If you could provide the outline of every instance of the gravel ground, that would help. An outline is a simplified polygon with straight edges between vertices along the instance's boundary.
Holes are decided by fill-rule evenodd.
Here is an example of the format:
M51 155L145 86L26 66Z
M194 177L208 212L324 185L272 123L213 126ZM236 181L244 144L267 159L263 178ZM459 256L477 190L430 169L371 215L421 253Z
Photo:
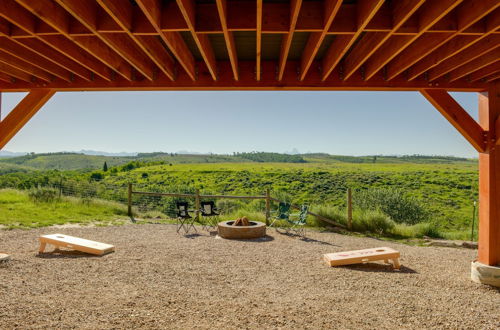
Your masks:
M0 329L25 328L61 329L66 328L98 329L152 328L351 328L476 328L487 329L500 328L500 290L470 282L470 264L477 251L436 247L418 247L329 233L308 232L308 240L283 235L271 229L265 239L250 241L237 241L218 239L199 229L200 236L186 237L177 235L174 225L124 225L122 226L0 231L0 251L8 251L14 259L0 268ZM368 248L388 245L401 252L402 271L393 271L387 265L371 264L333 268L322 263L322 253ZM39 235L57 232L114 244L117 252L101 257L94 257L72 252L37 254Z

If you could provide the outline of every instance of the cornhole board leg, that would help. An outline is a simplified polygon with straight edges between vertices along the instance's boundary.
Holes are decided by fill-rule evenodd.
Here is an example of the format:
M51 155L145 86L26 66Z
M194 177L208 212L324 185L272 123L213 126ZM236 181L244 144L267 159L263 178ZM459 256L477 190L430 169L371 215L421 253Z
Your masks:
M114 251L115 249L113 245L97 242L80 238L62 234L54 234L50 235L44 235L39 238L40 244L39 253L43 253L47 244L53 245L57 248L62 247L69 248L83 252L96 255L102 255Z
M393 268L398 269L400 268L400 260L399 262L400 255L399 251L386 247L382 247L378 248L368 249L362 250L348 251L335 253L325 254L323 257L326 263L331 266L351 265L352 264L365 263L371 261L383 261L388 264L391 259Z

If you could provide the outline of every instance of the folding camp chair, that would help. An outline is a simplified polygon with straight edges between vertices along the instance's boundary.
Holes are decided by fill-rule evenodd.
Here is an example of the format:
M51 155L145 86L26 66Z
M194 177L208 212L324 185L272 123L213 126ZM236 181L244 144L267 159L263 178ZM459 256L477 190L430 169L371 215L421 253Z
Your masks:
M276 221L285 220L289 219L290 213L291 204L289 203L283 202L279 202L277 213L277 216L275 216L273 221L269 226L269 227L273 227Z
M181 229L184 229L186 235L188 233L191 228L192 228L197 232L196 228L194 227L194 223L195 219L189 213L188 207L188 203L186 202L178 202L176 203L177 213L177 232L178 234Z
M214 202L212 201L207 201L205 202L201 202L201 207L200 211L202 216L207 219L207 223L204 224L204 229L213 229L217 228L218 218L220 214L219 210L216 207Z
M296 235L303 236L305 236L305 227L307 219L308 213L308 206L306 205L302 205L300 211L300 213L296 214L290 214L290 216L299 217L295 220L290 219L286 219L286 220L291 226L287 228L287 231L294 231Z

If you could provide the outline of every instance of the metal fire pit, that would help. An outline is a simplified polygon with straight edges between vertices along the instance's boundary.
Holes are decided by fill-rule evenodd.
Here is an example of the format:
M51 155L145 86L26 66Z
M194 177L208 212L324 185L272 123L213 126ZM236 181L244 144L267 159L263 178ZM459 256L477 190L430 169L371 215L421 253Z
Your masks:
M262 237L266 235L266 224L261 222L251 221L249 226L233 226L234 221L223 221L218 224L218 233L220 237L228 239L250 239Z

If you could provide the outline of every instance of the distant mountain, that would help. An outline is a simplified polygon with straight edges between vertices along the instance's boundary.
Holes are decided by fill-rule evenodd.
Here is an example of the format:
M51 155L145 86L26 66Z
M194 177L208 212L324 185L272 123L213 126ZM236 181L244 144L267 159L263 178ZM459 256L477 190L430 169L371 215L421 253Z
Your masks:
M119 157L133 157L137 156L138 152L127 153L129 152L116 152L118 153L100 151L90 150L85 150L83 149L81 150L73 153L85 154L86 155L100 156Z
M4 151L0 151L0 158L14 157L23 156L27 154L26 152L14 152Z

